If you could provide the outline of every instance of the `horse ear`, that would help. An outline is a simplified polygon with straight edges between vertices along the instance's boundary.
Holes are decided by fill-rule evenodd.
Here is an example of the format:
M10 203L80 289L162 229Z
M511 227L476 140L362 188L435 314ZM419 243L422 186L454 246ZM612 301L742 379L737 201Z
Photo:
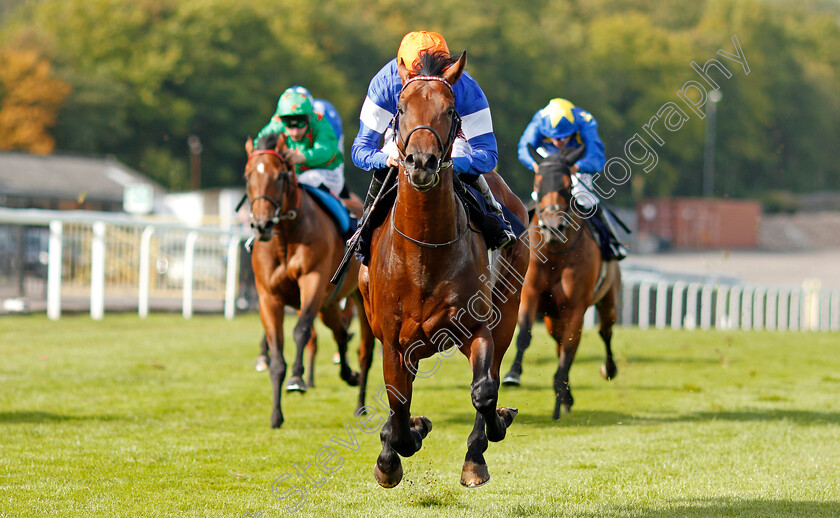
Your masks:
M409 77L410 71L405 65L401 58L397 58L398 60L398 73L403 85L405 84Z
M466 50L464 50L458 60L443 73L443 77L449 84L454 85L458 81L462 74L465 68L466 62Z
M582 155L585 149L585 145L581 143L581 146L573 150L565 155L566 159L570 165L575 163Z
M247 154L250 155L254 150L254 148L253 139L249 136L246 141L245 146Z
M275 147L275 151L279 153L282 153L286 148L286 139L287 137L285 133L280 133L278 136L277 142Z
M529 153L532 158L536 163L540 163L543 159L538 153L536 149L530 144L527 145Z

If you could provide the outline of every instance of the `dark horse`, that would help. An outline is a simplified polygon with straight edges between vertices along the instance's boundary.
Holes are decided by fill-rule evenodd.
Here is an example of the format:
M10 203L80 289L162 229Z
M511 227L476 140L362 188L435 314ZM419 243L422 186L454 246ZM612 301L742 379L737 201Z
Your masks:
M282 426L281 393L286 371L286 363L282 353L284 340L283 327L285 305L300 309L299 318L293 332L296 348L295 359L287 389L305 391L303 356L304 348L311 338L314 319L319 313L323 322L332 332L338 346L341 378L352 386L360 385L359 406L364 404L367 376L372 360L373 337L367 319L360 313L361 340L359 351L361 376L350 368L346 358L348 334L339 305L341 298L359 295L356 277L360 264L354 261L350 267L351 272L338 287L331 285L328 280L342 258L344 242L337 227L327 213L298 185L294 169L282 158L286 147L285 135L263 137L256 150L251 139L246 142L248 157L245 174L247 196L251 204L251 223L258 237L253 246L252 263L259 299L259 308L271 359L269 371L273 389L273 410L270 425L275 428Z
M604 261L591 229L583 220L583 211L568 210L572 201L570 168L583 152L582 148L542 158L531 152L537 162L542 180L539 184L539 204L531 222L531 228L540 231L530 232L532 248L541 252L532 254L523 289L518 320L520 331L517 338L517 354L510 371L504 378L504 384L519 385L524 353L531 341L531 329L538 310L545 315L546 328L556 342L559 362L554 381L556 399L553 416L555 420L560 418L561 410L568 413L573 403L569 382L569 372L580 341L584 316L589 305L596 304L600 322L599 332L605 344L607 358L601 369L602 375L609 380L616 376L617 368L613 360L611 346L612 328L616 320L616 307L621 287L621 276L618 261Z
M456 61L439 54L421 54L421 66L412 72L402 65L398 68L403 85L398 104L398 146L403 159L399 169L396 201L385 223L373 232L370 265L362 268L358 279L373 332L383 345L383 366L391 413L380 433L382 448L374 469L375 480L384 487L395 487L400 481L403 473L400 456L409 457L419 450L433 423L426 417L410 415L412 388L419 361L455 344L468 359L473 371L471 390L472 403L477 411L474 427L469 437L461 481L467 488L484 484L490 477L483 454L489 441L502 441L518 410L509 407L497 408L500 363L513 335L520 288L528 260L528 247L520 240L497 258L506 261L495 285L486 279L489 265L487 248L481 235L471 232L470 217L455 192L451 156L452 145L459 128L459 118L455 111L452 85L461 77L466 61L465 53ZM495 172L485 175L497 198L524 222L528 216L524 206Z

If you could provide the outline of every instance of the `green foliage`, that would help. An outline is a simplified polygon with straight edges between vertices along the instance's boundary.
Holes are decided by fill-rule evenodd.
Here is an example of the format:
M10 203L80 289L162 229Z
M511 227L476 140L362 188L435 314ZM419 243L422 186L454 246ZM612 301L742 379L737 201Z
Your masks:
M468 71L479 81L490 101L500 153L499 171L522 196L530 189L531 175L516 160L516 143L531 115L553 97L565 97L596 116L608 157L624 157L624 145L637 133L655 148L659 162L649 174L634 166L632 181L617 188L619 203L651 195L699 195L701 189L706 122L685 107L691 118L677 131L665 132L662 145L654 144L643 128L666 102L682 103L676 94L687 81L700 79L690 65L717 58L734 74L728 80L713 70L724 97L717 107L715 176L718 195L741 197L772 189L803 191L840 188L840 147L829 144L840 139L840 48L839 5L831 0L808 0L794 5L776 0L706 0L698 2L639 0L553 0L496 2L431 0L412 4L390 0L328 0L259 2L255 0L4 0L0 40L23 40L52 60L54 73L73 88L61 109L53 133L58 149L112 154L160 179L171 173L148 170L166 153L166 163L188 167L187 137L197 134L203 143L202 186L238 185L244 156L243 141L268 122L280 93L291 84L301 84L337 106L343 118L347 154L358 127L358 115L370 78L393 56L404 32L421 28L443 32L453 52L468 49ZM747 76L739 65L716 54L719 49L733 53L732 36L736 34L751 69ZM356 170L348 160L347 177L353 190L365 190L370 175ZM169 187L183 187L175 175Z

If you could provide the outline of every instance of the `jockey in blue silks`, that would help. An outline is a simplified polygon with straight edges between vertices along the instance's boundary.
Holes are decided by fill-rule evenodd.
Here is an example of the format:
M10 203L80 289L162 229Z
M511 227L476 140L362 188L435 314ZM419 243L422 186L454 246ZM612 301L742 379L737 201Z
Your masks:
M571 168L572 176L572 194L576 202L585 209L595 209L592 220L602 237L609 241L609 254L605 259L623 259L628 251L617 239L611 224L605 218L605 212L600 208L599 200L592 187L592 175L602 170L606 162L603 144L598 133L598 123L590 113L576 106L566 99L554 98L545 107L535 113L518 142L518 156L521 163L539 175L538 165L531 156L528 149L529 145L536 149L538 154L545 157L559 152L561 148L585 146L583 154ZM539 181L539 176L532 196L536 199Z
M397 167L399 157L391 123L397 111L397 104L402 85L398 72L399 59L411 70L421 52L444 52L449 56L449 49L443 37L433 32L417 31L407 34L402 40L397 57L386 64L372 79L360 115L360 128L351 148L351 157L356 166L364 170L373 171L374 175L365 202L366 210L383 186L389 167ZM485 95L475 80L466 71L453 86L456 111L461 118L462 137L457 138L452 149L453 169L464 182L472 186L481 193L498 222L496 230L484 229L488 246L493 249L512 245L517 239L482 175L495 169L498 158L496 140L493 131L490 109ZM384 133L385 146L379 146Z

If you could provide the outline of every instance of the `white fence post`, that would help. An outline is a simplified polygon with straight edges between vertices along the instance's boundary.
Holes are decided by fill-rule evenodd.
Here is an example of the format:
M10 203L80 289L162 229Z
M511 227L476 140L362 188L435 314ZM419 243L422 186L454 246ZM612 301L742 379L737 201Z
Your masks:
M101 320L104 316L105 267L105 251L106 227L105 222L93 222L92 229L91 262L90 312L91 316L94 320Z
M683 306L682 299L686 287L686 283L682 281L676 281L673 286L672 292L671 321L670 325L672 329L681 329L683 320Z
M736 329L740 328L741 321L740 316L740 309L742 288L738 286L733 286L729 293L729 329Z
M831 292L824 291L819 294L820 305L819 320L819 331L830 331L830 319L831 313L830 300Z
M61 291L63 259L63 225L61 221L51 221L49 225L49 232L47 284L47 315L50 320L58 320L61 315Z
M622 325L628 326L632 326L633 302L633 292L635 283L631 281L622 281Z
M772 331L777 329L777 314L778 294L778 290L772 288L767 291L765 302L765 328Z
M184 271L183 282L183 316L188 319L192 317L193 313L193 286L194 264L194 254L196 242L199 236L197 232L192 231L187 234L185 245Z
M665 281L660 281L657 285L656 291L655 310L655 325L657 329L665 329L667 324L667 311L668 307L667 302L667 297L669 284Z
M147 226L142 233L140 245L139 272L139 282L138 313L140 318L144 318L148 317L149 305L150 277L150 268L151 238L155 231L154 226Z
M752 325L753 329L758 330L764 329L765 304L764 303L766 292L766 288L757 287L753 293L752 304Z
M800 328L801 294L799 290L791 290L789 298L788 325L788 329L792 331L798 331Z
M237 236L231 236L228 246L227 255L227 262L224 315L228 319L233 319L235 314L236 300L236 294L239 277L239 248L240 238Z
M752 312L754 288L750 287L745 287L742 292L741 301L740 327L745 330L749 330L752 329Z
M596 309L594 305L588 307L585 312L584 316L583 325L584 328L591 328L595 327L595 321Z
M650 282L644 281L640 284L639 305L639 329L646 329L649 327L650 313L650 292L652 286Z
M696 283L692 283L688 286L686 298L686 314L684 320L684 325L686 329L691 330L695 329L698 325L699 320L697 299L699 294L700 284Z
M714 286L709 284L705 284L702 289L701 296L701 308L700 325L701 329L707 330L712 327L712 297L714 289Z
M777 302L777 329L779 330L786 331L790 329L790 313L789 309L791 300L791 290L779 290Z
M727 302L729 295L729 288L725 286L718 286L715 307L715 320L717 329L729 329L728 321Z

